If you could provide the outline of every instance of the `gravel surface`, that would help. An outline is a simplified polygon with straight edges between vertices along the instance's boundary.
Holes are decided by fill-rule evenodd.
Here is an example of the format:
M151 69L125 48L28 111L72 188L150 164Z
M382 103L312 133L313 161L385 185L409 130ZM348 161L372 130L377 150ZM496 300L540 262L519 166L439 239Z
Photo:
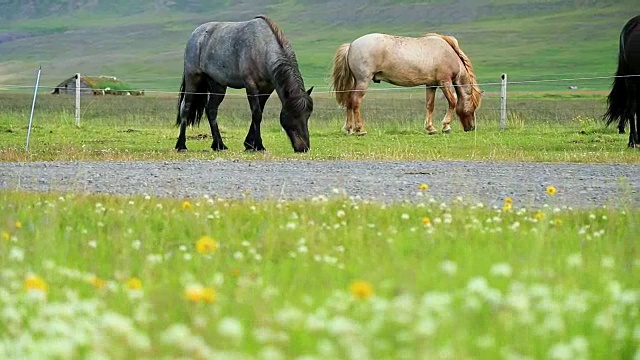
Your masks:
M430 187L427 193L440 201L449 202L460 196L470 201L480 201L486 204L500 204L505 196L511 196L522 206L539 206L545 203L575 207L614 206L621 203L632 203L633 207L640 205L640 165L616 164L560 164L450 161L288 161L245 161L216 159L205 161L201 160L152 162L50 162L0 163L0 188L39 191L79 192L119 194L142 194L183 198L208 196L226 198L240 198L246 195L258 199L271 198L281 199L309 198L320 195L332 196L337 189L351 196L388 202L415 199L419 184L426 182ZM547 185L554 185L559 191L552 200L544 193Z

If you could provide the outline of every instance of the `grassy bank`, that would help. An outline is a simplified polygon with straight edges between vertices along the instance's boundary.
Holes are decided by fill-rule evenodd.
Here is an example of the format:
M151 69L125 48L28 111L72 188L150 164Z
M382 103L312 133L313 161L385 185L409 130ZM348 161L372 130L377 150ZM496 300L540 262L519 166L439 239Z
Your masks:
M567 210L548 196L548 207L524 210L517 199L505 199L504 207L492 209L478 204L436 204L429 202L429 190L422 190L422 203L387 205L324 197L302 202L265 202L206 199L173 200L152 198L13 193L0 192L0 260L4 264L0 277L0 357L19 358L32 356L146 358L356 358L467 358L492 359L505 356L560 359L639 356L637 305L640 294L636 280L640 272L635 239L640 218L634 209Z

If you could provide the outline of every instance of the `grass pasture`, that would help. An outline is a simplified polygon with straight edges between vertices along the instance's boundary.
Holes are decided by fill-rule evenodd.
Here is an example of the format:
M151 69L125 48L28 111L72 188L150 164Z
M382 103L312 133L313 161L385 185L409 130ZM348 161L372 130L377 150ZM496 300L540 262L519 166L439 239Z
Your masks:
M525 358L538 359L637 358L640 354L638 317L640 261L637 256L638 211L622 207L572 211L548 198L548 205L537 209L521 209L518 199L506 199L502 209L463 203L442 204L430 202L427 189L420 202L388 205L321 196L308 201L273 202L233 201L206 198L186 200L126 197L0 192L0 308L0 358L179 358L202 359L474 359Z
M179 199L63 193L31 193L0 189L0 359L413 359L640 359L640 265L637 236L640 230L640 214L625 193L606 207L575 209L563 205L551 186L539 208L520 198L507 198L497 206L458 200L446 204L433 199L437 184L423 184L409 201L386 204L354 199L333 193L307 200L268 201L203 198ZM640 151L626 149L628 135L619 135L615 126L606 129L601 119L615 67L619 32L624 22L634 14L632 0L567 2L543 0L429 1L310 2L305 0L242 2L159 1L150 3L54 1L3 7L0 35L16 33L20 38L0 43L0 162L51 161L208 159L269 160L471 160L639 164ZM315 84L315 109L310 122L311 152L295 155L277 120L280 106L275 97L268 101L262 131L266 153L246 153L242 144L249 125L249 106L242 92L230 91L220 109L219 123L228 152L212 152L208 122L187 131L189 152L176 153L173 149L179 131L174 125L185 41L194 27L205 21L244 19L263 12L279 22L294 47L307 88ZM343 135L344 113L329 96L327 79L335 47L371 31L416 36L431 31L454 35L472 61L485 94L474 132L465 134L454 116L451 135L424 134L425 90L391 88L388 84L373 84L362 109L369 135L358 137ZM74 97L49 95L50 88L77 72L87 75L113 75L146 92L146 96L83 96L81 126L74 125ZM35 71L42 64L43 70L29 152L24 150ZM510 75L507 129L499 130L499 79L502 72ZM444 114L445 101L438 94L434 125L438 126ZM94 13L66 6L95 6Z
M488 93L477 115L477 132L463 133L457 117L452 121L453 131L451 135L427 136L423 129L425 110L423 90L414 89L394 92L371 92L365 100L363 114L369 134L363 137L348 137L340 131L344 121L344 113L327 94L320 93L315 96L315 108L310 123L311 153L295 155L277 120L280 105L276 97L268 102L262 128L266 153L245 153L242 143L248 129L250 114L246 98L238 93L229 95L220 108L219 122L223 138L231 150L224 152L212 152L209 126L205 118L199 127L187 129L189 153L175 153L173 149L179 130L174 127L177 99L172 96L118 97L87 96L82 99L81 127L75 127L73 97L40 94L37 102L29 154L24 149L32 96L16 94L0 94L0 158L7 161L60 160L107 160L208 158L267 159L298 158L320 160L344 159L413 160L468 160L639 163L640 153L626 149L627 135L618 135L615 126L606 129L600 119L604 112L605 98L599 93L578 93L574 99L566 94L550 93L544 96L523 93L514 95L508 103L507 130L499 131L499 100L495 94ZM444 113L445 101L438 98L434 124L438 127Z
M546 206L523 208L524 199L507 199L498 207L460 201L441 203L430 198L429 189L414 189L417 201L384 205L330 194L305 201L228 200L207 198L177 199L0 191L0 358L379 359L475 359L520 358L544 359L631 358L640 356L638 317L640 262L637 257L638 210L620 198L620 206L574 210L549 197ZM189 153L175 153L175 97L83 97L81 127L74 126L73 97L39 95L29 154L24 149L31 96L14 94L0 96L0 157L3 161L212 159L219 157L246 160L293 159L418 159L638 163L640 152L626 149L626 138L598 121L605 105L601 93L584 96L518 94L511 99L507 131L498 131L498 99L489 93L478 115L478 131L464 134L455 118L452 135L427 136L423 130L424 92L370 93L364 107L369 135L354 138L342 134L343 112L324 93L315 95L315 111L310 123L312 152L295 155L277 122L278 100L270 99L262 130L267 153L244 153L242 143L248 126L249 110L244 96L229 96L221 108L219 123L230 151L212 153L207 122L187 132ZM438 101L437 123L444 112L442 99Z

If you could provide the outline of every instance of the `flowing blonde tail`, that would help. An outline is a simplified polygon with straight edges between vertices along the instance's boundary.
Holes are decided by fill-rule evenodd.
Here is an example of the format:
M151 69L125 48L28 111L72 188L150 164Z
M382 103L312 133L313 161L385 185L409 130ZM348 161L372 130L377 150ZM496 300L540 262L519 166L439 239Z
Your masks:
M348 64L348 56L350 45L351 44L345 43L338 48L334 56L331 74L331 90L335 92L336 101L342 106L347 107L349 97L350 93L349 90L353 90L355 87L355 78Z
M480 89L477 83L476 75L474 71L470 60L466 54L462 50L459 46L458 42L456 38L452 36L443 35L435 33L429 33L424 36L437 36L441 38L447 42L454 50L458 55L462 62L465 68L469 78L469 83L472 84L472 102L476 108L480 106L482 94Z

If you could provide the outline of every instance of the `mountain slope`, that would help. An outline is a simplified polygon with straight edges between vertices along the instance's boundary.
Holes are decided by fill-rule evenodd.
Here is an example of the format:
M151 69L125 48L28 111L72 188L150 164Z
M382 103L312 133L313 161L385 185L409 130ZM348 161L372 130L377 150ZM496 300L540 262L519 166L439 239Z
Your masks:
M0 0L0 87L16 89L10 85L32 85L38 64L43 66L43 85L51 86L77 72L89 75L111 75L120 77L138 88L176 91L182 69L182 53L189 34L199 23L215 20L225 21L247 19L259 13L267 14L283 27L297 54L306 84L324 87L335 47L369 32L383 32L415 36L432 31L455 35L473 62L481 83L496 82L502 72L507 72L512 80L605 76L614 73L619 31L626 20L634 15L634 1L523 1L519 0L403 1L331 1L320 3L309 0L291 0L277 3L269 0L208 2L195 0L160 0L134 6L128 1L73 0L25 1ZM601 90L608 88L609 79L580 82L581 88ZM529 84L527 88L538 90L565 88L567 83Z

